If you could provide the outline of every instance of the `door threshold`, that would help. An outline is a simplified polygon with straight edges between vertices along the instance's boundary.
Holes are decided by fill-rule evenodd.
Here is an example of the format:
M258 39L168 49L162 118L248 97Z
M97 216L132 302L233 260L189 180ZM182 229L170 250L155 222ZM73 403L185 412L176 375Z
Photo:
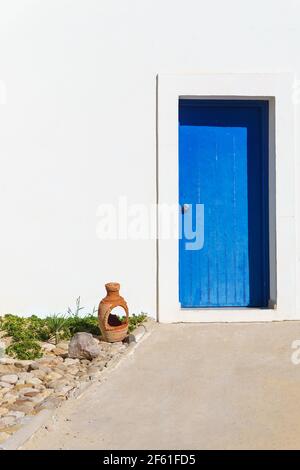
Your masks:
M195 308L191 309L179 307L176 312L165 312L162 317L160 314L160 322L163 317L162 323L187 322L203 323L236 322L240 323L243 322L255 322L274 321L293 320L297 319L300 320L300 313L296 319L293 311L281 313L277 310L273 308L246 308L248 307L240 308Z

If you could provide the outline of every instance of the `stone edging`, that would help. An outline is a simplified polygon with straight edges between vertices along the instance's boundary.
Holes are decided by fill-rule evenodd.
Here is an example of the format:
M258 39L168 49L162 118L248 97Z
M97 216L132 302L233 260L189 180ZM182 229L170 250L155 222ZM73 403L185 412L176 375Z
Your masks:
M143 324L137 327L129 336L129 345L126 352L124 354L115 356L109 363L105 371L99 371L99 375L91 381L81 383L78 388L71 390L67 398L70 399L79 399L90 387L94 385L96 381L100 382L121 362L123 358L132 353L138 343L139 343L149 335L155 327L156 323L154 320L150 319ZM29 418L28 422L7 439L0 446L0 450L17 450L21 447L43 426L52 418L59 407L64 402L60 402L58 406L54 401L49 400L49 404L37 414Z

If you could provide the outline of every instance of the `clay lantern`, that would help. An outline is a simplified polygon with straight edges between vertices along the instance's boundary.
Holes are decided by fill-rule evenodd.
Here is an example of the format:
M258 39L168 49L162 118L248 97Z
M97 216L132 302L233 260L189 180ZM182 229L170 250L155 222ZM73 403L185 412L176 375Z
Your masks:
M104 340L108 342L115 342L122 341L126 337L128 329L128 320L129 316L128 307L126 302L123 297L119 295L120 284L115 282L110 282L105 285L106 290L107 294L100 302L98 310L98 314L100 330ZM119 306L123 308L125 312L126 316L125 321L122 323L118 316L111 313L114 308Z

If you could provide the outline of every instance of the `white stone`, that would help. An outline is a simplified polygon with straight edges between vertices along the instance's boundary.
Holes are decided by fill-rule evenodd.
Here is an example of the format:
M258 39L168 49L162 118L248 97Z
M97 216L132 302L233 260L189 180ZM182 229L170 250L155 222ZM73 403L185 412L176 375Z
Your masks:
M79 368L75 366L70 366L68 369L68 374L75 375L79 372Z
M25 384L39 385L42 385L42 380L38 379L40 378L34 377L29 377L25 379Z
M0 388L0 400L2 400L4 395L10 391L13 386L12 386L8 384L6 385L10 387L4 388Z
M1 418L0 419L0 425L1 429L3 427L10 426L16 423L16 418L12 416L6 416Z
M1 380L2 382L6 382L10 384L14 384L17 383L18 379L18 375L14 374L8 374L6 375L2 375Z
M27 400L36 404L38 404L44 401L53 391L48 389L38 394L33 397L26 397Z
M55 346L57 347L55 348L64 349L67 351L69 346L69 342L64 341L59 343Z
M17 418L15 419L20 419L24 417L25 415L25 413L21 411L11 411L7 413L7 416L11 416Z
M38 390L31 387L25 387L19 390L20 395L24 395L24 394L33 392L38 393Z
M1 417L7 414L9 411L7 408L3 407L0 406L0 415Z
M48 369L46 370L38 369L31 372L32 376L37 378L41 380L43 380L47 373L51 372L51 371L50 367L48 371Z
M4 357L0 358L0 364L7 365L13 364L15 363L15 359L7 357Z
M0 391L1 389L1 388L5 388L9 389L13 387L13 385L12 385L7 382L0 381Z
M65 385L60 387L59 386L56 390L55 388L55 394L58 396L63 396L65 395L75 387L72 385Z
M4 397L3 400L4 403L7 404L13 404L17 399L17 395L13 394L14 393L7 392Z
M64 364L67 365L71 365L78 364L80 362L78 358L67 358L64 360Z
M47 381L51 381L60 379L62 376L63 375L58 373L53 371L51 372L50 373L46 375L45 380Z
M42 343L41 345L42 349L46 350L44 351L49 351L49 352L56 348L57 347L53 344L45 342L46 343Z
M33 376L31 372L22 372L18 373L19 380L25 380L29 378L33 378Z
M19 368L23 368L28 369L34 361L30 360L15 360L14 365Z
M5 432L0 432L0 443L2 443L7 439L8 439L9 436L10 438L10 434L9 434Z

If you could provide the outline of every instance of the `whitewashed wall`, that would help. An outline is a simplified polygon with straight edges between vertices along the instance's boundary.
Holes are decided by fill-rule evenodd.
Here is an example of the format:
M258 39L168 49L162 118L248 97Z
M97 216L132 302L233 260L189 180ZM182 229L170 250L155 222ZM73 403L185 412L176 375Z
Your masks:
M132 312L143 310L155 316L156 294L156 241L120 241L102 242L96 235L98 204L117 200L119 195L127 195L129 202L153 204L156 199L155 135L156 117L156 74L168 72L185 72L218 71L227 72L292 71L300 80L300 2L296 0L253 0L249 2L234 0L88 0L2 0L0 4L0 67L1 93L0 116L0 205L1 223L0 266L0 313L43 314L62 311L81 294L83 305L91 307L103 296L103 284L110 280L120 281ZM297 150L299 156L299 118Z

